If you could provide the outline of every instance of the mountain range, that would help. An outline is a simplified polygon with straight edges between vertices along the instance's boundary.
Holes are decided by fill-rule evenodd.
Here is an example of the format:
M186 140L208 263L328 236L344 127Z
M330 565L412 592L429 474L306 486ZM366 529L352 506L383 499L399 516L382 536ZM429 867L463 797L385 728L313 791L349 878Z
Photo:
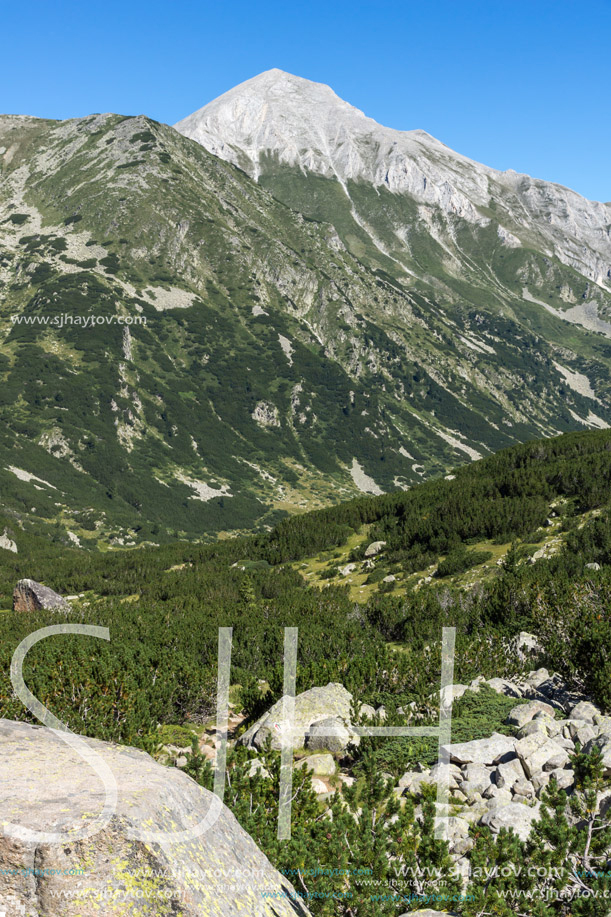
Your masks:
M401 489L518 441L611 424L611 204L590 202L565 188L511 172L498 172L462 157L422 131L397 131L382 127L337 97L330 88L273 69L237 87L171 128L143 116L97 114L61 122L12 115L0 116L0 495L7 521L76 545L105 547L211 536L268 527L282 516L357 495Z

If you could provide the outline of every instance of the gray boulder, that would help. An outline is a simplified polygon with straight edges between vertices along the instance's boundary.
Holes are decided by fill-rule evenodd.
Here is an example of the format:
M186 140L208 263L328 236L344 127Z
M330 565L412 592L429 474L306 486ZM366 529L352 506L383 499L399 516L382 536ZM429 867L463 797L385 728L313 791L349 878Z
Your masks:
M49 610L70 611L70 605L63 597L49 588L31 579L22 579L15 585L13 593L13 611L22 612L27 612L44 609Z
M543 775L547 777L551 780L552 777L555 778L560 789L567 790L573 787L575 780L574 770L568 768L561 769L555 770Z
M454 912L433 910L428 908L408 912L398 916L401 917L453 917Z
M456 684L452 685L449 685L440 690L439 694L443 703L448 704L462 697L469 688L469 686L461 684Z
M460 784L461 790L468 796L473 793L483 793L490 787L492 779L492 771L484 765L471 763L464 766L462 770L463 775Z
M542 648L539 642L535 636L527 632L522 632L513 640L513 648L520 662L524 662L528 657L535 657L542 652Z
M496 785L500 788L506 788L510 789L514 782L525 777L525 773L519 758L515 757L510 760L498 765L494 773L493 778Z
M369 544L364 553L364 557L368 558L377 555L386 545L386 541L376 541Z
M344 724L349 724L352 696L341 684L331 683L325 686L315 687L294 697L294 717L292 741L293 747L297 748L306 746L306 738L312 725L328 718L332 718ZM289 724L284 723L283 699L281 698L259 719L240 737L240 742L250 747L262 748L270 737L272 747L278 750L290 743Z
M611 736L611 717L608 716L599 715L595 717L595 725L599 733Z
M370 719L374 718L376 714L376 710L372 705L366 704L361 704L359 708L359 714L363 717Z
M299 761L295 766L297 768L304 768L311 772L316 776L331 776L335 774L336 770L336 764L332 754L315 754L307 757Z
M531 778L535 774L543 770L546 763L553 759L557 768L559 759L568 763L568 753L557 742L542 734L533 734L517 741L515 748L524 768L527 777Z
M91 767L50 729L0 719L0 809L4 821L38 832L58 832L61 843L10 836L8 829L0 838L0 905L12 917L20 914L71 917L121 913L125 917L180 915L184 917L243 917L246 913L263 917L305 917L308 913L288 881L278 873L224 805L206 832L176 843L171 834L195 829L217 805L216 798L182 771L160 765L143 751L88 739L86 744L101 757L116 779L118 796L115 812L100 832L80 841L70 835L95 824L105 808L104 786ZM167 833L167 839L146 839L146 832ZM38 871L36 878L25 873L35 865Z
M554 708L542 701L533 700L527 703L519 705L513 708L507 717L506 722L510 725L520 728L529 722L540 713L545 713L552 717L554 716Z
M573 707L570 716L572 720L581 720L592 725L595 721L595 717L600 716L600 711L592 704L586 701L582 701Z
M513 802L507 805L489 810L481 819L480 823L489 827L496 834L503 828L513 830L522 840L526 840L530 833L533 822L539 818L540 805L539 801L532 806L525 803Z
M450 755L450 760L461 765L470 763L490 766L498 763L503 759L515 756L515 739L498 733L494 733L491 737L464 743L459 743L445 746Z
M423 772L407 772L403 774L398 783L398 786L402 791L405 790L409 793L416 795L420 795L423 784L433 784L436 780L428 770Z
M18 550L16 542L10 538L6 528L5 528L3 533L0 537L0 548L11 552L17 554Z
M308 750L317 751L327 751L337 755L343 753L351 742L358 746L361 738L353 734L339 718L328 717L311 725L305 737L305 744Z
M532 799L535 795L535 789L533 783L525 779L520 779L515 782L512 788L513 796L519 796L528 799Z
M248 773L248 777L252 778L255 776L259 776L266 779L269 779L271 775L259 758L251 759Z
M538 686L548 681L550 677L549 672L546 668L541 668L531 673L530 673L526 679L526 684L535 690Z
M539 734L549 736L553 730L554 720L549 716L544 714L534 718L521 727L517 733L517 737L521 739L534 734Z
M503 678L493 678L486 681L486 684L490 687L497 693L512 697L522 697L522 691L519 686Z

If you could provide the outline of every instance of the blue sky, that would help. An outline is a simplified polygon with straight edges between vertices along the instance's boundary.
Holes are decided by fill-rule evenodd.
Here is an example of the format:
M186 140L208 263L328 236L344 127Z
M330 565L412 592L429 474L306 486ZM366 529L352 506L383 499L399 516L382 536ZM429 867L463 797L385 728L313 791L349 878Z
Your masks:
M58 118L81 116L97 110L146 115L172 124L232 86L274 66L332 86L339 95L381 123L399 129L424 128L457 151L499 169L511 168L566 185L593 199L611 201L611 0L409 0L365 2L250 2L212 3L205 0L143 0L68 2L64 0L26 0L21 4L1 2L3 41L0 111Z

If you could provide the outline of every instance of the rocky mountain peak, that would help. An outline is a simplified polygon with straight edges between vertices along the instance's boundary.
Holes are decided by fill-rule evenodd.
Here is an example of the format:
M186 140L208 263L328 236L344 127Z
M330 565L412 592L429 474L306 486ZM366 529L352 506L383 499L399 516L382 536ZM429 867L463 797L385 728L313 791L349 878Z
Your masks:
M432 224L439 215L445 221L462 220L475 227L488 226L492 217L515 238L513 245L533 245L607 288L611 255L609 232L611 209L607 204L588 201L569 189L512 171L501 172L460 155L421 129L406 131L386 128L337 96L331 87L273 69L240 84L176 124L174 128L218 156L242 168L257 180L275 174L279 168L295 168L340 182L358 224L378 240L386 237L389 227L372 226L371 211L359 211L350 182L362 182L409 198L422 208L418 218ZM392 225L392 234L404 237L413 219L413 209L403 225ZM457 228L450 225L446 231L452 244Z

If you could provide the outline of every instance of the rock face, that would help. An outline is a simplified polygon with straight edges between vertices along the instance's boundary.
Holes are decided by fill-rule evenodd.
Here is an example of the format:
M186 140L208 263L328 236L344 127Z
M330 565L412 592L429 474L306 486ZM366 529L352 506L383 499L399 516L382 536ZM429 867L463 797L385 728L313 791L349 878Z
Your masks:
M349 729L352 696L341 684L331 683L325 686L313 688L295 697L294 718L293 747L298 748L306 745L311 750L342 751L353 737ZM273 749L280 749L286 744L288 737L287 732L288 726L283 721L283 700L282 698L241 736L241 742L250 747L262 748L270 736ZM319 734L324 731L334 733L327 741ZM315 723L319 727L315 730L310 729ZM325 726L321 728L321 721L325 721Z
M398 131L380 125L340 98L329 88L274 68L240 84L176 124L176 129L218 156L236 164L259 180L273 161L341 181L347 195L350 181L362 181L394 194L409 195L420 208L420 214L433 207L448 220L458 216L469 224L484 225L488 224L480 209L488 205L491 197L502 199L506 207L497 230L498 238L511 249L523 245L523 228L517 211L522 208L556 256L602 286L608 284L609 257L607 227L610 221L611 205L589 201L566 188L509 171L500 172L470 160L452 150L422 130Z
M118 784L118 802L114 816L101 832L83 840L70 841L70 833L96 820L104 805L104 787L87 764L49 729L0 720L0 809L2 819L36 831L58 831L64 836L63 843L36 843L0 834L0 902L7 916L88 917L95 915L136 917L240 917L245 914L268 917L305 917L309 913L297 898L291 885L277 872L225 806L210 830L191 840L162 844L138 839L139 831L184 831L199 823L210 809L214 797L179 770L162 767L142 751L87 739L88 743L110 767ZM37 875L20 871L36 867Z
M69 610L70 606L63 597L48 587L29 579L22 579L16 584L13 594L13 610L23 612L45 609Z

